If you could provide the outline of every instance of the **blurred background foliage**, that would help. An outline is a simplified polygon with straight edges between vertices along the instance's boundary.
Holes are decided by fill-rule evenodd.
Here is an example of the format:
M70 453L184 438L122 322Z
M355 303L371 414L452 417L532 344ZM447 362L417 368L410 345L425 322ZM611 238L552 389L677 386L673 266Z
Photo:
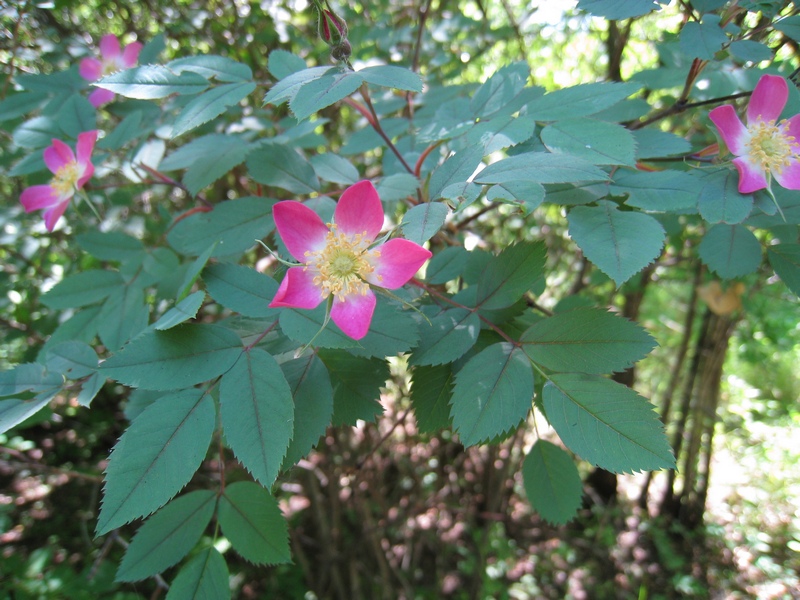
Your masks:
M586 468L586 503L577 521L554 529L532 514L521 492L522 432L500 445L465 450L446 433L420 436L409 414L408 376L399 359L382 399L386 412L378 422L356 429L331 429L317 450L282 482L282 507L289 518L295 564L268 569L230 565L239 598L634 598L798 598L800 567L800 448L795 441L800 412L800 330L796 297L764 272L745 281L741 310L724 325L731 333L721 369L718 419L701 432L715 448L707 455L705 513L691 518L664 498L681 498L683 470L677 474L620 476L610 490ZM690 2L674 2L645 18L613 23L576 11L574 2L378 0L337 6L349 23L354 63L375 60L415 67L426 81L475 87L502 65L521 59L530 65L535 83L550 90L592 81L641 77L643 70L686 66L670 50ZM67 401L55 415L45 410L24 428L0 438L0 590L14 598L157 598L166 593L159 577L132 586L113 583L115 567L133 530L129 526L98 540L91 538L105 459L126 423L120 387L103 390L89 412ZM329 63L327 47L316 37L316 16L304 0L141 1L59 0L52 2L13 2L0 6L0 101L12 88L15 75L73 69L105 33L163 45L163 60L213 51L249 65L262 87L241 108L254 126L276 134L294 125L285 107L261 109L259 95L273 82L267 70L268 53L281 47L302 56L309 65ZM660 344L637 368L634 385L665 413L669 436L685 434L690 413L678 409L692 351L714 318L695 291L705 279L690 251L692 234L676 226L662 261L618 290L577 253L567 235L563 207L547 205L526 219L507 210L484 212L476 205L470 243L494 250L518 239L546 239L552 276L541 302L546 306L575 293L634 314ZM0 178L0 288L0 368L33 360L58 323L36 300L72 261L90 269L96 260L66 244L61 234L31 237L26 229L39 216L25 216L18 207L19 181ZM131 184L111 196L122 213L129 202L146 207L153 218L126 223L143 237L161 237L170 218L162 204L171 201L173 212L190 207L194 201L178 190L157 197L146 186ZM313 143L340 149L363 124L355 110L333 106L321 112ZM665 118L660 125L702 147L712 141L700 112ZM26 153L9 142L18 118L3 122L0 167L5 173ZM234 171L205 194L246 195L248 183ZM779 59L796 64L796 42L764 29ZM680 79L674 88L650 93L651 107L668 106L680 94ZM379 169L381 154L369 151L363 160ZM775 9L794 15L793 2ZM768 11L745 19L771 19Z

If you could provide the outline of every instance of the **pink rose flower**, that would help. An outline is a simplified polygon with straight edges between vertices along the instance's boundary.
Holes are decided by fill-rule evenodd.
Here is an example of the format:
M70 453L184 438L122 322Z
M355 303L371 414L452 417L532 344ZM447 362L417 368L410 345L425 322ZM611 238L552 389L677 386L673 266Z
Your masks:
M113 34L108 34L102 37L99 45L101 58L85 58L81 61L79 71L81 76L88 81L95 81L106 75L113 73L117 71L135 66L143 44L136 42L132 43L121 49L119 41ZM113 92L99 88L90 93L89 100L95 108L112 101L115 95Z
M282 201L273 206L273 216L277 230L291 255L303 265L288 269L270 306L313 309L332 295L330 317L348 337L358 340L367 335L376 303L376 297L370 285L395 290L408 282L431 255L429 251L409 240L398 238L371 247L383 225L384 215L381 202L372 183L364 179L345 190L336 206L333 223L325 224L316 213L298 201Z
M59 219L66 209L72 196L90 179L94 171L90 158L97 138L97 131L90 131L79 134L76 148L77 156L69 146L60 140L52 139L52 145L44 149L44 162L54 175L49 185L36 185L23 190L20 201L28 213L37 210L44 210L45 225L48 231L52 231Z
M708 115L718 129L722 138L729 149L736 157L733 162L740 175L738 190L744 194L763 189L769 189L772 177L785 189L800 190L800 114L785 120L777 121L788 99L788 84L782 76L764 75L759 80L751 96L746 113L747 126L742 123L732 105L723 105L712 110Z

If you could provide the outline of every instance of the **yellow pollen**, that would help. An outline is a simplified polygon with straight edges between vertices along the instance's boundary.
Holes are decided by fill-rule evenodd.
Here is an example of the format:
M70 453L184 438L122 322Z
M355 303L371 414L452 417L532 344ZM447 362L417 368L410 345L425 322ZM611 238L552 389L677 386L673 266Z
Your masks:
M71 161L58 169L55 174L49 186L61 197L71 195L76 188L79 177L79 171L77 161Z
M337 230L337 225L328 223L329 231L326 236L326 245L322 250L304 253L307 258L305 270L310 269L315 273L313 284L320 288L323 299L331 295L343 302L347 296L357 294L363 296L367 294L369 285L364 278L374 271L370 258L379 258L380 252L376 250L369 250L369 242L365 240L366 232L350 236Z
M765 172L780 174L784 168L790 165L793 160L800 160L800 157L793 146L795 138L785 132L784 121L777 124L773 121L759 121L747 127L751 137L746 144L748 156L762 167Z

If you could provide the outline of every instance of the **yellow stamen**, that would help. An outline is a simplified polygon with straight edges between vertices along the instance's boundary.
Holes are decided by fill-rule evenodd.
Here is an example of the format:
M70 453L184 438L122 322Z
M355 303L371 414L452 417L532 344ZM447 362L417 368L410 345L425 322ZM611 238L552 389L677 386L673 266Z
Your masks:
M336 224L328 224L329 230L326 236L326 245L322 250L304 253L307 258L305 269L310 269L317 274L313 277L313 284L319 287L323 298L333 295L337 300L344 301L347 296L357 294L362 296L366 295L370 285L364 279L375 270L369 258L379 258L380 252L376 250L369 250L369 242L365 240L366 232L349 236L338 231Z
M800 157L793 146L796 138L786 133L784 122L766 121L759 120L747 127L751 137L746 144L748 156L761 166L765 172L779 174L794 161L800 160Z
M78 180L80 177L78 165L76 161L71 161L59 168L56 172L49 186L61 197L70 195L76 189Z

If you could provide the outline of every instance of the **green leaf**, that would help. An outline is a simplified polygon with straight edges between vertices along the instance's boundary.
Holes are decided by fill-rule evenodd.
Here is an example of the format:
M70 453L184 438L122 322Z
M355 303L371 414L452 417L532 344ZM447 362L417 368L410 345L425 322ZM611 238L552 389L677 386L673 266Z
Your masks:
M23 123L14 130L12 138L14 145L24 148L31 149L41 149L49 146L54 138L60 138L62 134L56 119L44 116L38 116Z
M545 189L541 184L528 181L509 181L504 183L491 186L488 191L486 197L489 202L501 202L519 204L522 210L526 213L530 213L541 205L545 197Z
M738 183L739 177L737 171L730 169L721 169L707 175L703 180L704 184L700 192L698 203L698 209L702 217L710 223L718 223L737 224L745 220L751 213L753 206L753 194L741 194L738 190Z
M469 252L461 246L453 246L444 249L433 256L426 270L426 280L430 283L435 285L445 283L454 279L460 276L466 266L469 256Z
M77 235L76 240L83 249L93 256L101 260L124 262L130 262L144 255L144 247L141 241L118 231L101 232L97 230Z
M452 396L452 406L451 413L454 427L463 445L470 446L494 439L516 426L527 417L532 405L534 390L534 377L529 361L521 350L508 343L498 343L490 346L471 358L457 374Z
M501 116L488 121L482 121L474 126L469 132L465 138L470 145L477 145L483 147L485 155L513 146L529 139L535 131L536 123L532 118L523 116Z
M146 131L141 125L143 117L143 111L137 110L127 116L112 130L104 137L97 142L97 147L110 150L119 150L131 141L143 135Z
M691 150L691 143L687 140L673 133L650 128L643 128L631 132L635 140L636 146L636 155L639 160L645 159L656 158L688 154ZM655 174L660 173L664 173L664 171L649 172L637 171L627 171L624 173L650 173Z
M304 84L318 79L328 72L337 73L340 69L333 67L321 66L323 67L314 67L295 72L283 78L274 85L272 87L266 95L263 101L263 105L273 104L277 106L294 98L298 91Z
M171 390L191 386L217 377L232 367L242 352L241 339L223 326L197 323L181 325L166 331L148 331L132 341L117 354L105 361L101 366L101 373L128 386L156 390Z
M288 541L288 529L276 499L265 489L252 482L240 481L227 486L219 499L218 518L222 533L227 537L238 554L252 563L272 565L292 562Z
M546 246L540 242L522 242L505 248L500 254L493 258L483 270L478 281L477 287L476 306L489 310L504 308L512 305L534 286L538 279L544 277L544 269L546 257Z
M612 106L641 89L641 84L631 82L623 83L602 82L578 85L551 92L528 103L527 108L527 114L538 121L554 121L592 115Z
M419 204L410 209L404 216L401 225L405 237L410 240L418 244L422 244L427 241L432 237L441 229L444 224L449 212L448 206L443 203L431 202Z
M524 90L530 75L530 68L526 61L519 61L502 67L477 89L470 100L469 108L471 114L479 117L482 121L498 113L507 114L518 111L521 106L520 100L528 99ZM542 93L541 88L527 88L528 93L532 92L538 95Z
M129 582L142 580L155 575L178 563L197 543L213 516L216 505L216 494L209 490L196 490L173 500L154 514L140 527L127 549L117 572L115 580Z
M270 52L268 60L268 69L271 75L277 79L283 79L295 73L306 69L306 62L300 57L285 50L277 49Z
M248 170L255 181L262 184L278 187L297 194L309 194L320 190L319 181L311 164L294 149L273 144L268 144L256 151L249 154L247 161Z
M482 146L470 146L457 152L434 170L431 175L428 187L430 201L438 199L445 188L454 183L464 183L475 171L480 164L484 155Z
M97 270L88 270L68 276L42 296L41 300L44 305L53 309L76 308L96 303L107 297L124 283L120 275L117 271Z
M475 312L462 308L454 308L445 311L430 320L430 325L424 321L420 327L420 341L417 347L413 350L409 363L413 365L438 365L454 361L464 355L476 342L480 329L480 319Z
M149 307L145 302L143 290L137 286L132 284L119 287L112 292L103 304L97 319L97 331L104 345L111 350L116 350L133 337L143 331L147 326L149 318Z
M583 490L577 467L572 459L564 450L548 441L538 439L524 459L522 470L525 492L533 508L547 521L555 525L563 525L576 516L582 500Z
M652 405L630 388L600 376L576 374L554 375L543 388L543 400L547 418L568 448L590 463L616 473L630 473L639 471L675 468L675 462L662 425Z
M800 245L785 243L768 246L767 251L769 261L776 273L791 291L800 297Z
M333 424L354 426L359 419L369 422L374 421L377 414L382 412L382 407L378 401L381 393L380 389L386 382L390 375L389 369L385 361L380 359L356 357L345 352L321 350L318 355L328 370L334 394Z
M11 120L31 112L40 107L44 100L48 98L47 94L43 92L20 92L16 93L10 93L4 100L0 101L0 122Z
M291 440L293 431L294 409L290 387L275 359L265 351L256 348L243 353L237 362L222 378L220 386L220 413L226 442L238 459L257 481L268 487L273 483L278 474L283 458Z
M618 20L641 16L651 12L659 7L657 0L579 0L577 8L584 10L593 15L603 17L610 20Z
M412 372L411 401L420 433L428 433L432 434L442 429L449 427L450 423L449 413L450 409L449 405L453 387L453 375L451 365L446 364L434 366L418 366Z
M800 41L800 15L793 15L774 21L772 24L773 27L795 41Z
M175 120L172 127L171 138L174 139L195 128L223 114L229 107L238 103L255 90L256 84L250 81L220 85L199 95L188 103L182 110Z
M250 67L226 57L214 55L195 55L171 61L165 67L176 73L191 72L197 73L207 79L215 78L221 82L249 82L253 76Z
M101 376L98 372L95 372L82 383L81 390L77 397L77 402L82 406L88 408L93 400L102 388L107 378Z
M93 130L97 128L97 112L94 106L85 98L77 94L69 97L61 106L57 114L57 120L60 128L66 135L72 138L77 138L78 134L88 131Z
M195 161L186 172L182 180L191 194L195 196L202 190L230 172L235 167L244 162L251 149L238 138L225 135L214 136L220 141L213 153ZM223 141L218 138L225 138Z
M408 69L402 67L391 65L379 65L363 68L356 73L366 82L375 85L395 89L416 92L421 92L423 88L423 84L419 75Z
M289 102L290 108L298 120L303 120L318 111L331 105L348 96L360 87L363 81L361 74L351 71L332 71L316 79L302 85L298 90L296 95Z
M349 351L354 354L364 356L375 356L379 358L396 355L402 352L407 352L417 345L419 339L418 326L410 311L401 309L394 301L390 302L379 300L375 309L368 333Z
M333 411L333 391L327 370L316 354L310 353L297 359L284 362L281 366L292 393L294 404L294 429L291 442L286 452L281 470L287 470L310 452L331 423Z
M166 41L163 33L157 33L143 47L139 55L139 60L140 64L150 64L158 62L159 55L163 52L166 47Z
M702 23L690 21L683 25L679 35L680 50L687 56L704 60L713 60L715 55L728 40L727 34L720 28L719 19L716 15L705 15Z
M395 173L395 174L382 178L376 187L379 196L383 202L390 202L404 199L410 196L416 196L420 183L416 177L408 173Z
M278 285L272 278L249 267L227 263L218 263L207 266L203 274L203 279L209 293L215 301L229 309L249 317L276 317L279 313L279 309L272 309L268 306L277 293Z
M46 407L60 390L60 387L46 392L42 392L30 400L9 399L0 401L0 434L4 433L10 429L22 423Z
M59 373L70 379L78 379L89 375L97 371L98 357L93 348L82 342L73 340L60 343L47 349L45 356L48 372Z
M542 184L565 183L573 183L585 181L603 181L608 179L608 175L596 167L580 158L562 154L556 154L537 152L528 152L500 160L490 165L475 176L474 182L480 184L493 184L520 181L534 182Z
M138 99L155 99L164 98L173 94L183 95L199 93L206 89L209 85L206 79L199 74L187 71L179 74L162 65L143 65L118 72L104 77L92 85L111 91L124 97Z
M743 61L750 61L756 63L767 60L773 59L773 53L769 46L753 40L738 40L733 42L729 45L729 49L732 55Z
M165 600L184 600L190 598L194 600L225 600L231 597L229 578L229 573L224 558L213 546L202 550L196 555L181 569L176 577L172 582Z
M559 121L545 127L541 133L541 140L551 152L571 155L583 159L592 164L601 165L621 165L634 166L636 162L635 153L636 146L634 138L630 131L620 125L587 118L578 118Z
M761 263L761 246L754 234L743 225L736 225L716 224L706 233L698 246L698 253L702 261L711 269L724 279L729 279L743 276L756 271Z
M214 242L218 242L212 256L229 256L239 254L252 247L258 239L265 237L273 230L272 207L276 201L261 197L246 197L220 203L210 212L196 213L176 223L167 237L171 246L180 253L190 256L198 256Z
M154 325L154 329L161 331L170 329L195 317L205 299L205 292L201 291L197 291L182 300L162 316Z
M619 211L613 202L600 201L596 207L575 207L568 213L569 234L592 262L619 286L660 256L665 237L664 229L656 219L648 215L641 213Z
M188 266L185 273L182 281L178 289L177 299L181 300L188 295L195 282L213 254L218 242L214 242Z
M685 172L668 170L654 172L621 170L614 175L614 182L608 190L615 195L629 194L626 205L649 211L668 212L693 212L697 210L698 197L702 184L697 177Z
M656 345L655 340L639 325L605 310L597 308L575 308L538 321L522 335L523 349L530 359L546 369L559 372L575 372L600 374L623 371L648 354Z
M347 336L330 320L323 330L322 328L325 318L325 303L314 310L288 309L281 309L279 320L281 329L286 336L302 345L309 344L313 341L314 346L320 348L354 348L358 346L358 342Z
M317 176L322 180L343 185L350 185L356 183L360 177L358 171L349 161L336 154L327 153L316 155L310 158L310 162Z
M191 478L205 457L215 428L216 412L213 400L204 390L188 389L164 396L144 410L123 434L113 449L106 472L103 500L96 529L98 536L140 517L150 514L171 499Z

